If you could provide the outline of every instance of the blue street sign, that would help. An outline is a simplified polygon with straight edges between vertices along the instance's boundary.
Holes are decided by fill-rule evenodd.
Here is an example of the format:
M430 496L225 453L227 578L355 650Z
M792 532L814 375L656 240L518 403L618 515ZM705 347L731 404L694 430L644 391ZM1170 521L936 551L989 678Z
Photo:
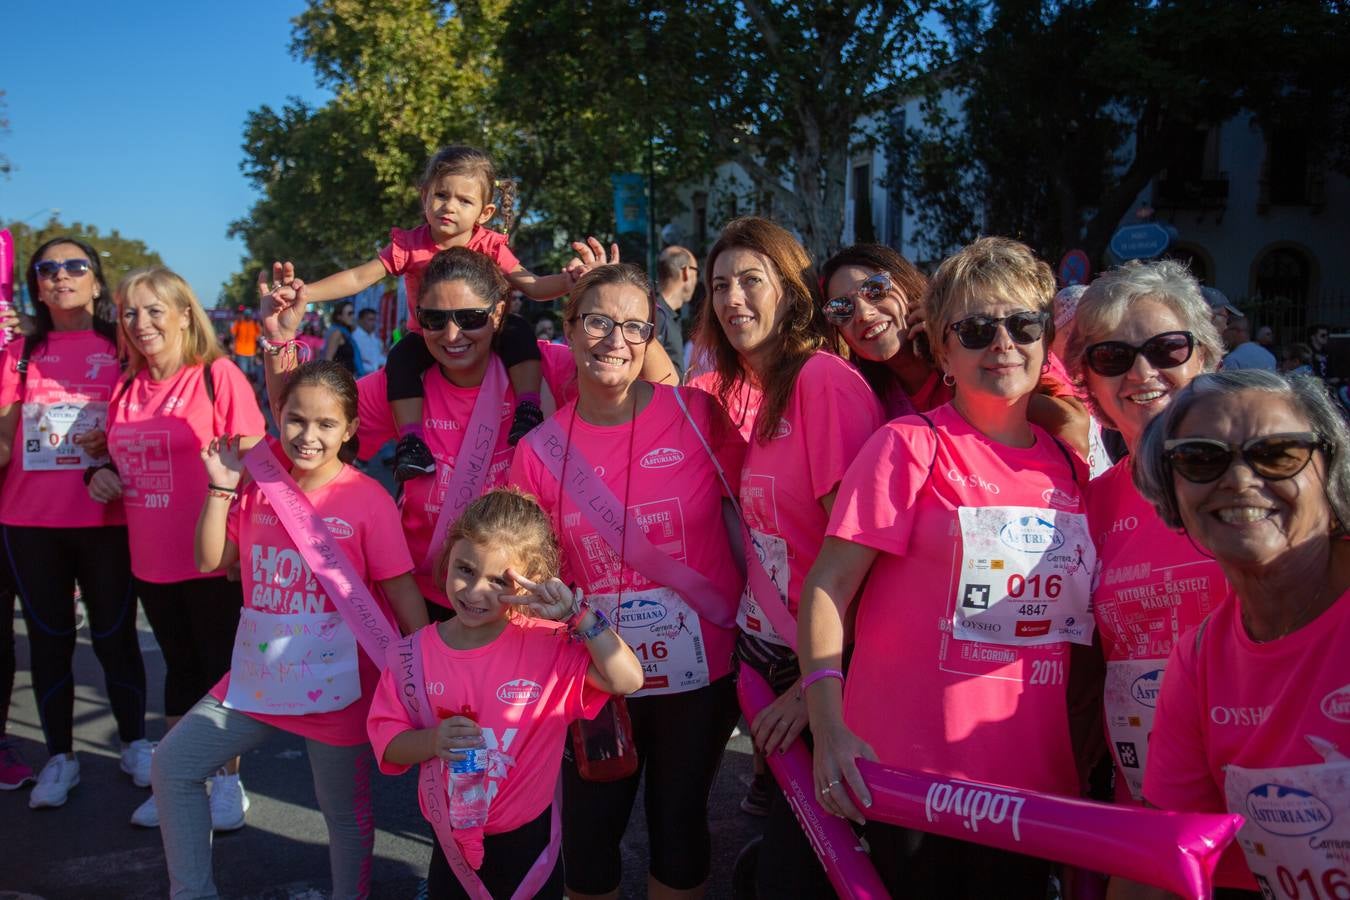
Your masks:
M1146 259L1158 257L1166 250L1171 241L1171 234L1159 224L1149 223L1122 227L1111 238L1109 248L1112 254L1122 261L1137 259Z

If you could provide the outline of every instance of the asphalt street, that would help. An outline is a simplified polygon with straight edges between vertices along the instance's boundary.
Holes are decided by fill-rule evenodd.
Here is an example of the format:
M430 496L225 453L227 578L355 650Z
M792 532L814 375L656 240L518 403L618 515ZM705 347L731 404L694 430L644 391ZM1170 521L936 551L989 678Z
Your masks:
M35 897L47 900L135 900L168 896L160 833L128 825L129 815L148 795L119 770L116 733L87 631L82 628L76 654L75 748L81 762L81 781L60 809L29 810L27 789L0 794L0 900ZM243 759L243 779L251 804L245 829L216 837L214 856L217 884L225 897L255 900L326 897L329 884L326 831L315 803L302 739L280 734ZM374 803L377 826L373 898L412 898L425 874L431 848L429 830L418 813L412 774L399 778L376 776ZM758 821L738 810L750 764L749 741L737 733L730 741L712 798L710 814L714 857L708 897L731 898L730 877L737 852L758 831ZM46 760L28 668L28 648L23 621L16 615L18 669L8 731L35 770ZM624 838L624 898L645 895L646 830L639 804ZM162 704L163 662L143 615L138 623L150 688L150 738L163 734Z

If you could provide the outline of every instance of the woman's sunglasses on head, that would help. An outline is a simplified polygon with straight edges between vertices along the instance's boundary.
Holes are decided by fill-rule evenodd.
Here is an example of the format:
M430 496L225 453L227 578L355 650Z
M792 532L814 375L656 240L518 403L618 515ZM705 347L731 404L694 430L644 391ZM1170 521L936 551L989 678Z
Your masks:
M44 260L34 264L34 269L38 276L45 278L54 278L63 269L73 277L79 277L91 271L92 265L89 260L81 258L62 260Z
M492 307L457 309L450 310L440 309L418 308L416 316L419 325L426 331L439 331L445 329L452 320L461 331L471 331L481 329L490 323Z
M1194 348L1194 336L1188 331L1172 331L1157 334L1138 346L1119 341L1106 341L1089 345L1084 352L1084 362L1091 371L1103 377L1112 377L1124 374L1133 367L1137 356L1143 356L1154 369L1174 368L1185 363L1191 358Z
M1189 438L1171 439L1164 442L1164 459L1174 472L1192 483L1204 484L1216 481L1228 470L1237 458L1241 457L1250 469L1264 480L1277 481L1294 477L1306 467L1317 449L1327 452L1329 446L1320 435L1310 432L1299 432L1254 437L1240 444L1231 444L1211 438Z
M973 350L985 349L994 341L1000 324L1005 327L1010 337L1017 345L1028 345L1040 340L1044 333L1049 317L1045 312L1025 311L1002 317L992 317L981 315L971 316L948 325L947 329L955 334L963 348Z
M857 310L857 300L861 299L874 306L890 291L892 283L889 274L885 272L880 272L867 278L853 291L826 301L821 309L827 320L838 326L846 325L853 317Z

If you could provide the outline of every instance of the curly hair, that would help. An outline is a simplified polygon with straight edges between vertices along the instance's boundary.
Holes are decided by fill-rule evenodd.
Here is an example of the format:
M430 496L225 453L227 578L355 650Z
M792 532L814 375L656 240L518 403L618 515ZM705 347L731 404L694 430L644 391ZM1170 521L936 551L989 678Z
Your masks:
M512 486L492 490L472 501L448 531L445 543L438 551L435 570L439 585L446 585L451 551L457 541L463 539L480 546L509 548L514 556L516 568L530 580L538 582L554 576L559 571L560 553L556 536L546 514L533 497Z

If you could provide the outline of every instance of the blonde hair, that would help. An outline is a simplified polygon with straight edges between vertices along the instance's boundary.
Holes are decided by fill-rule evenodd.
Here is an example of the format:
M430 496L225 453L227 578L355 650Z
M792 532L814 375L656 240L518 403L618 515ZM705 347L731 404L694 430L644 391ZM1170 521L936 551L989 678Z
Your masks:
M492 490L473 501L450 528L444 545L438 553L435 571L438 583L444 586L447 579L450 555L455 543L462 539L481 546L510 548L519 564L515 568L532 581L540 582L556 575L560 565L560 553L557 540L547 516L534 498L513 487L504 487Z
M924 302L928 317L929 344L936 363L941 367L945 361L945 340L948 327L960 319L972 300L983 297L1009 301L1048 315L1042 344L1047 352L1054 339L1052 308L1056 285L1051 268L1023 243L1003 237L985 237L977 240L943 261L929 283Z
M186 366L209 365L224 354L212 325L188 283L178 274L162 266L156 266L132 272L123 279L117 290L118 325L118 343L120 351L127 360L127 373L128 377L145 368L148 361L128 335L123 314L132 291L142 288L149 291L156 299L174 308L186 317L188 324L183 340L181 365Z

